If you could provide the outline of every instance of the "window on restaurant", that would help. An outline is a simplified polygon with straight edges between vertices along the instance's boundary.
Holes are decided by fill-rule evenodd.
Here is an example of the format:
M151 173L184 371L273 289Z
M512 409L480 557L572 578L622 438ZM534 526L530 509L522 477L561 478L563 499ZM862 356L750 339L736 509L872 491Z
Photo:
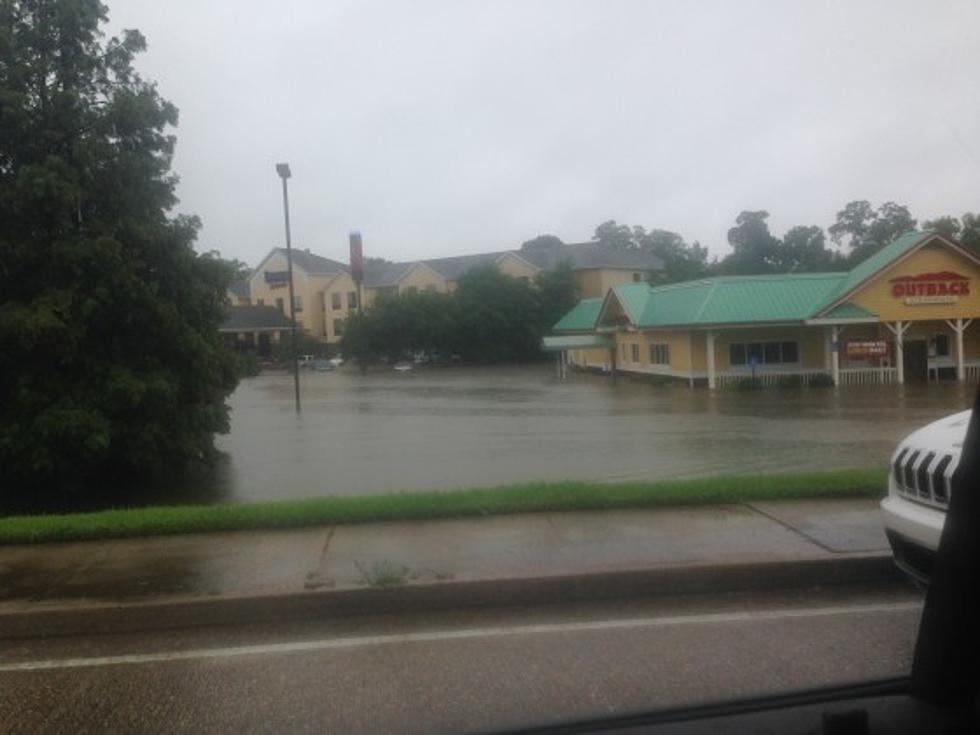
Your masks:
M669 354L669 345L665 343L655 343L649 345L650 363L657 365L669 365L670 361Z
M358 309L357 291L351 291L347 293L347 301L348 309Z
M949 356L951 353L949 336L945 334L939 334L934 338L935 352L936 356Z
M344 331L344 319L333 319L333 331L336 336L341 336Z
M331 305L333 310L338 310L342 308L342 304L341 295L339 292L331 293Z
M783 365L799 363L799 350L797 342L787 341L788 342L733 343L729 344L729 361L731 366L762 365Z
M631 358L632 362L636 363L640 363L640 345L634 342L631 346Z
M294 299L293 302L295 311L303 311L303 297L300 295L294 295Z

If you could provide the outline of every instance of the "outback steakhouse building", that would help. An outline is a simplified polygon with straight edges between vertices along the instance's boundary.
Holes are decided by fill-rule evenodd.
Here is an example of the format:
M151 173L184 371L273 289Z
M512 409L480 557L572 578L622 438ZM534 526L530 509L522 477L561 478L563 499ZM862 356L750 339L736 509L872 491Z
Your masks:
M848 272L719 277L656 287L645 284L613 284L602 298L584 299L554 326L554 336L545 338L545 349L558 352L560 364L668 376L720 387L753 375L766 384L797 380L806 385L818 375L829 376L836 385L937 380L944 377L975 381L980 375L980 324L972 324L980 315L980 257L953 240L930 231L908 232Z

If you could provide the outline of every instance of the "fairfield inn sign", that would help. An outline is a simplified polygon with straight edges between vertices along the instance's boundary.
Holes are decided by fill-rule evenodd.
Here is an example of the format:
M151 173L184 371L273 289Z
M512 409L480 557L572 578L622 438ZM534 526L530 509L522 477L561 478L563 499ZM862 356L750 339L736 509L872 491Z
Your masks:
M901 298L906 305L957 303L959 296L969 296L969 278L951 271L943 271L909 276L900 276L890 280L892 297Z

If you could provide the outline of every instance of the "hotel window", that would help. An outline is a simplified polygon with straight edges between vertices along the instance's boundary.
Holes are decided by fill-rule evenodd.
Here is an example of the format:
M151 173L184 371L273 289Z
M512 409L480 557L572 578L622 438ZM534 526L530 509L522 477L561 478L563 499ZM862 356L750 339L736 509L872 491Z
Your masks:
M733 343L729 345L729 361L731 366L744 366L753 364L760 365L798 364L799 360L798 342L787 342L745 343Z
M344 319L333 319L333 329L335 336L342 336L344 329Z
M634 363L640 363L640 348L639 344L633 343L631 346L631 361Z
M294 295L294 307L295 311L300 312L298 311L303 311L303 299L301 295Z
M338 310L342 308L341 293L335 292L331 294L331 306L333 310Z
M265 305L265 301L264 298L261 298L257 299L257 305Z
M357 309L358 305L357 300L357 291L351 291L347 293L347 301L348 309Z
M649 344L650 363L656 365L670 365L669 350L669 345L664 343Z

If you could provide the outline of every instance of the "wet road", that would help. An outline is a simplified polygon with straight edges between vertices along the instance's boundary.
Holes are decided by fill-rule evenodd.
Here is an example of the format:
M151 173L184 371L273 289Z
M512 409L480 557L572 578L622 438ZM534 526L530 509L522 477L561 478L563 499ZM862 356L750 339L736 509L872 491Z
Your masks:
M898 675L910 666L921 600L901 584L855 590L850 588L650 601L487 610L408 616L381 616L246 627L210 628L96 637L0 642L0 732L218 731L255 732L455 732L499 728Z
M291 377L279 372L245 380L232 398L232 432L217 443L229 456L213 473L187 481L187 488L213 487L215 498L247 500L493 485L536 480L586 479L611 480L668 478L719 473L883 466L899 438L926 422L972 405L972 388L955 384L853 387L840 389L772 390L755 392L690 390L684 385L655 386L625 378L613 383L608 377L578 374L560 383L547 365L529 368L440 368L403 374L380 370L363 376L355 372L302 373L303 414L294 416Z

